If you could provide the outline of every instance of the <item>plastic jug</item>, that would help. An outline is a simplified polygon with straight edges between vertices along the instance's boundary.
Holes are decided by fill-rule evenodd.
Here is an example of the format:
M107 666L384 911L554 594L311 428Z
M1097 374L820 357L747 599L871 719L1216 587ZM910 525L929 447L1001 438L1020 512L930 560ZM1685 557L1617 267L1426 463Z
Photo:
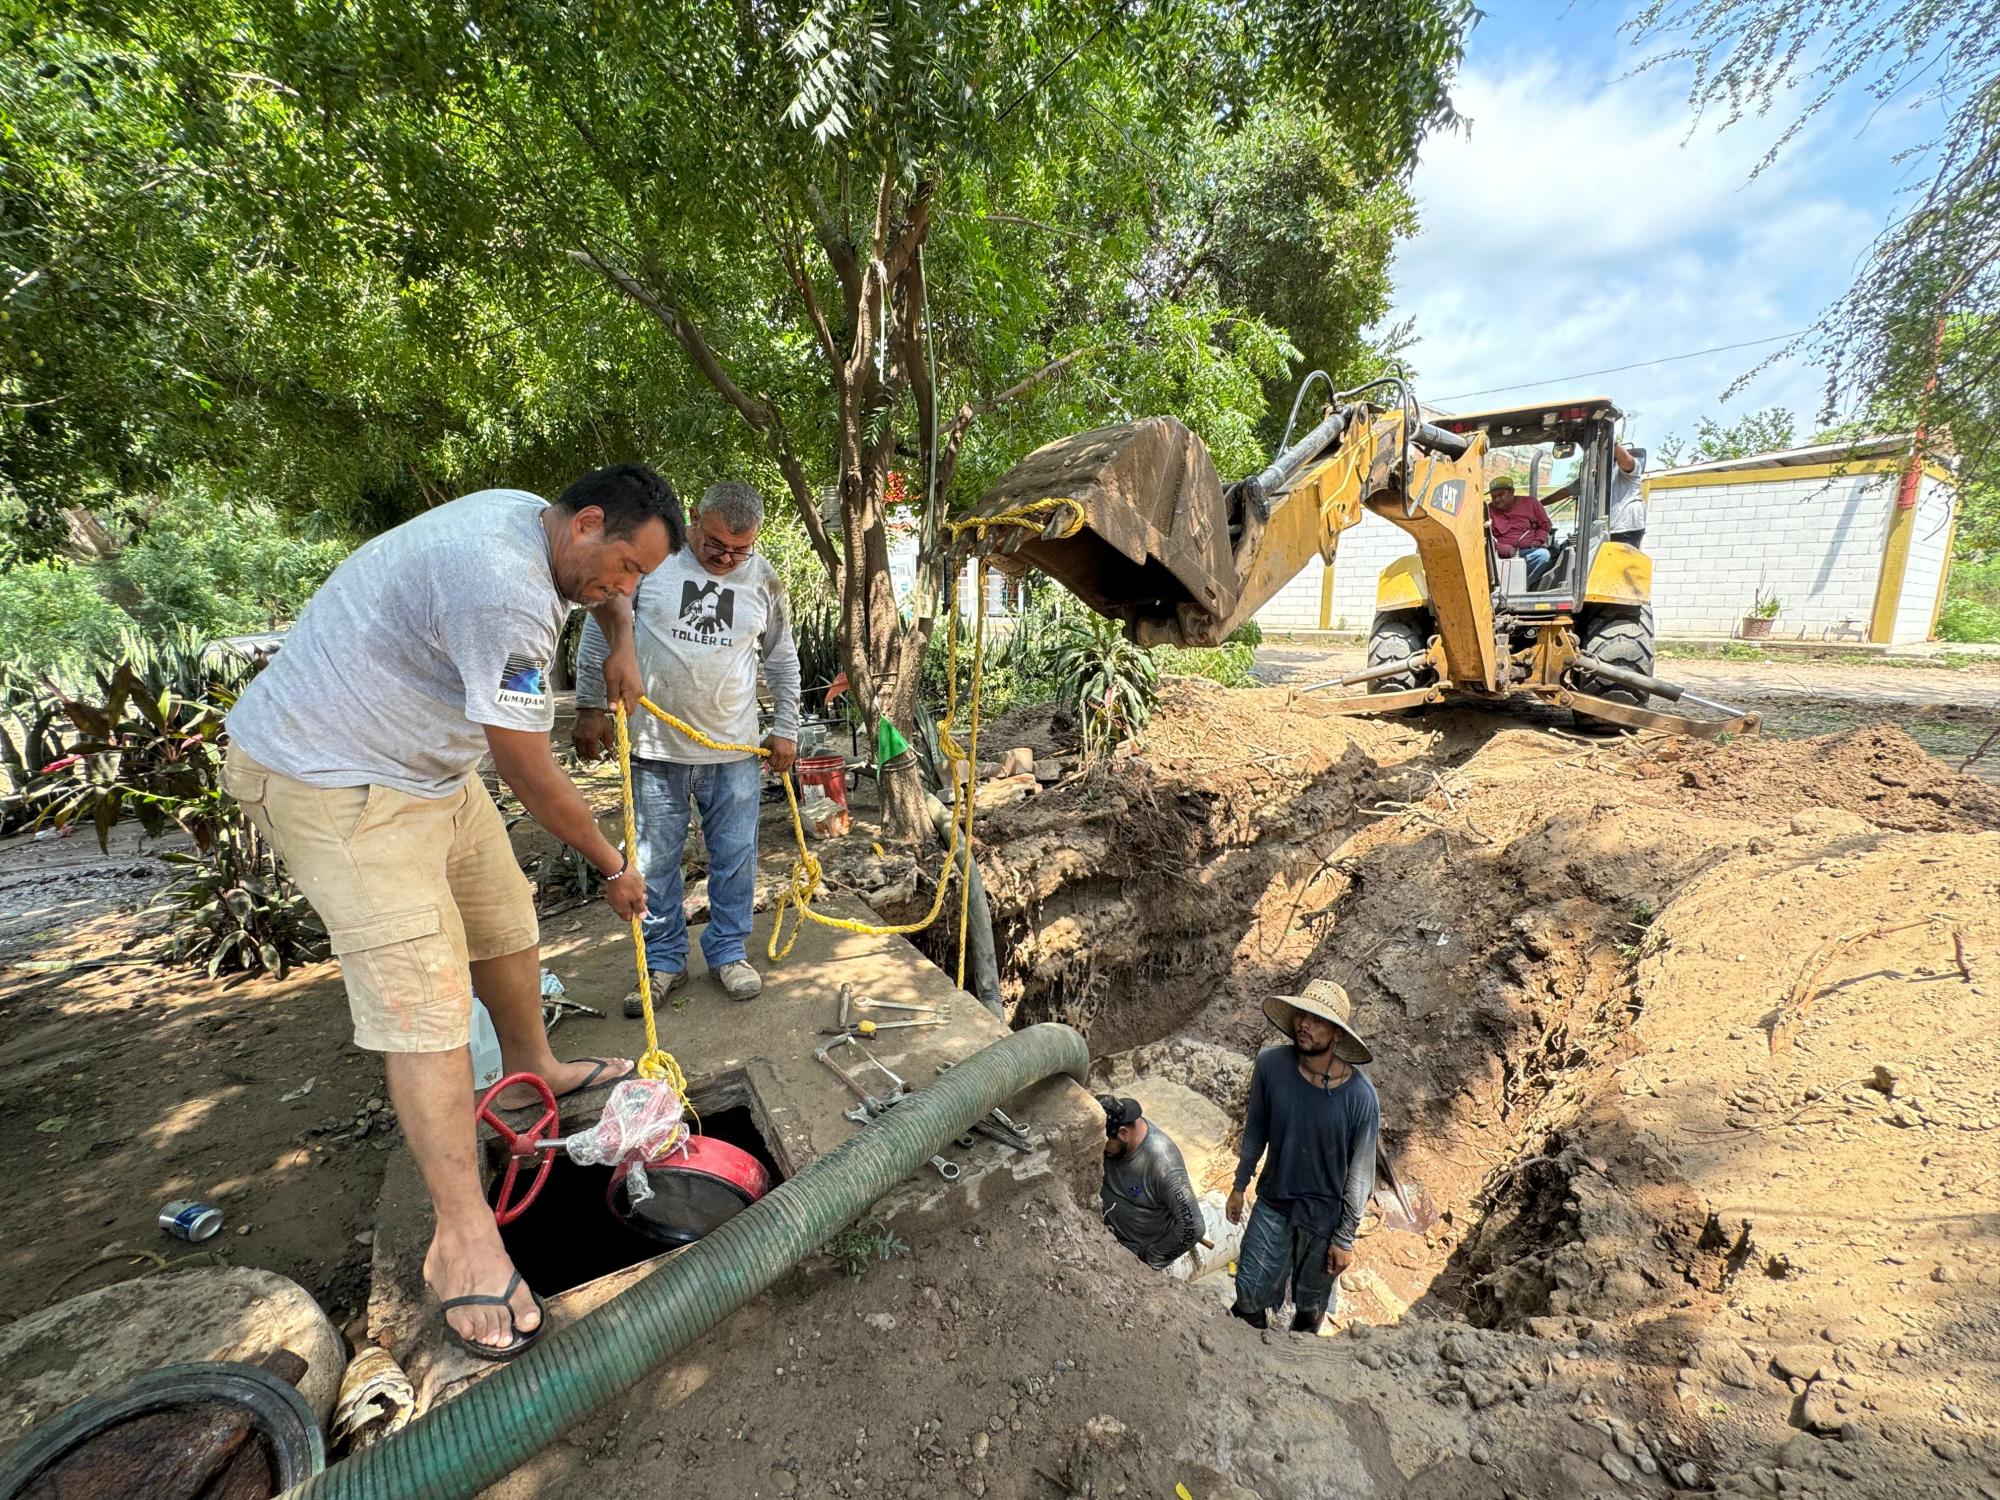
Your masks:
M484 1091L502 1076L503 1065L501 1049L498 1037L487 1010L475 995L473 1000L471 1045L473 1084L475 1091Z

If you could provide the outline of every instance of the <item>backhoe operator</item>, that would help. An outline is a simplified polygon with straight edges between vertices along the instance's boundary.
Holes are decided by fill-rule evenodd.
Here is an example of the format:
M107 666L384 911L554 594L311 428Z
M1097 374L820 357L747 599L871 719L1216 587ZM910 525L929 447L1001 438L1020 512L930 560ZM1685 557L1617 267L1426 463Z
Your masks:
M1489 515L1492 537L1497 554L1502 558L1521 557L1526 564L1528 585L1533 587L1547 570L1552 558L1551 540L1554 525L1541 502L1534 497L1517 495L1512 477L1502 476L1491 481Z

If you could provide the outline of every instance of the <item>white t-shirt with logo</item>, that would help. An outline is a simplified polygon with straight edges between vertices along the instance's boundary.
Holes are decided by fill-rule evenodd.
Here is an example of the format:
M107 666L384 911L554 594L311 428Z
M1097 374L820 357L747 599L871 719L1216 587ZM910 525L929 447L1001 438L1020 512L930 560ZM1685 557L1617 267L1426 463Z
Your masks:
M226 721L232 740L263 765L309 785L336 787L380 784L421 797L444 797L462 784L488 750L483 725L548 733L554 722L548 669L571 606L557 590L542 519L547 502L523 490L486 490L449 502L372 539L336 568L308 604L275 658L252 682Z
M701 564L692 546L684 546L641 582L633 602L638 663L648 698L713 739L727 743L755 745L760 742L757 685L760 659L774 700L774 734L797 739L801 672L791 630L783 581L768 561L754 554L719 576ZM686 764L713 764L741 758L743 753L711 751L641 710L630 721L634 752L642 758ZM586 622L579 652L577 692L578 707L603 707L604 638L593 620Z

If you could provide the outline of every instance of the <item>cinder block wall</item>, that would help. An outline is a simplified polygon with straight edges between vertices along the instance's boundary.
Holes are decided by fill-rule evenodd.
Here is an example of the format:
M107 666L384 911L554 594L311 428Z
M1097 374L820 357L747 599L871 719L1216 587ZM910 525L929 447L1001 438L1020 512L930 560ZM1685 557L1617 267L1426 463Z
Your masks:
M1751 609L1760 586L1782 601L1773 636L1816 638L1846 620L1867 631L1874 603L1896 478L1894 474L1781 479L1651 489L1646 549L1653 559L1656 627L1661 635L1728 635Z

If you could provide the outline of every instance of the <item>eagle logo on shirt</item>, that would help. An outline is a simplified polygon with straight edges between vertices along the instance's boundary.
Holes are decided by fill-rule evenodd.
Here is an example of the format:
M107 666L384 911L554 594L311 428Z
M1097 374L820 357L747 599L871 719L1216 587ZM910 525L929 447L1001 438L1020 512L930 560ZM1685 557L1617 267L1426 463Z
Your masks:
M676 633L683 638L705 643L717 643L733 628L735 589L723 587L712 580L699 583L687 579L683 584L678 623L684 628Z
M547 700L546 659L510 652L504 660L495 702L499 705L532 708L541 708Z

